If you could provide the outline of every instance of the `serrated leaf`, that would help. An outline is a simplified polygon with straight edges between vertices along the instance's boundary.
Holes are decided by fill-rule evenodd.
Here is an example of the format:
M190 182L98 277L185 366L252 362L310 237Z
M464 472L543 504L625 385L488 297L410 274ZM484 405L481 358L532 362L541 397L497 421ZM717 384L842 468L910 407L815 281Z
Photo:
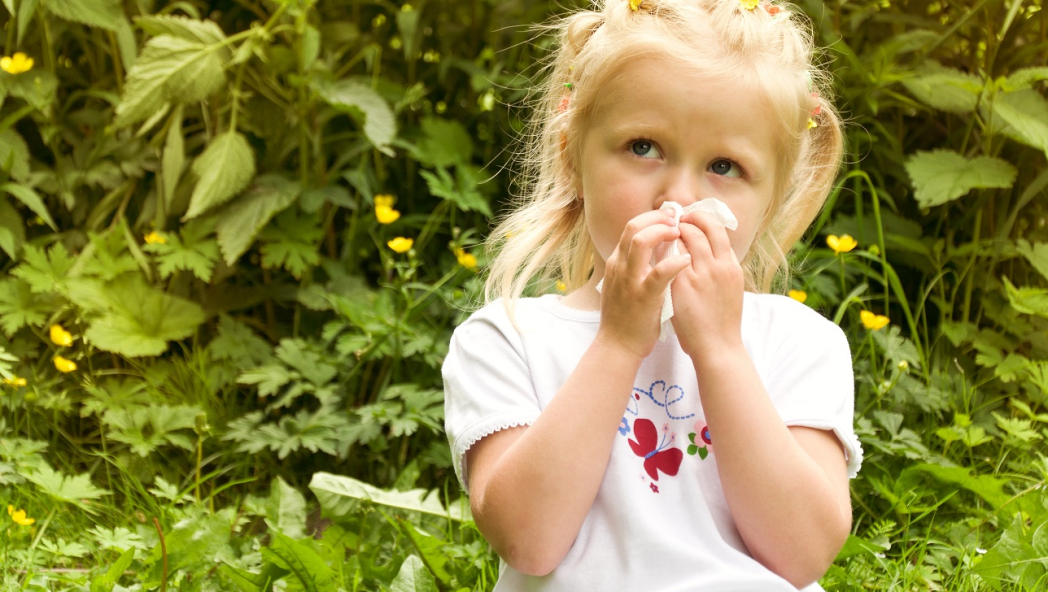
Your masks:
M1007 125L1001 132L1020 142L1040 150L1048 156L1048 102L1035 90L1030 89L998 95L993 105L994 116L1001 119Z
M1006 277L1002 277L1006 289L1006 293L1012 308L1021 313L1037 315L1048 319L1048 289L1044 289L1029 287L1018 288Z
M8 278L0 281L0 324L8 336L13 336L16 331L24 326L42 326L51 312L50 300L33 294L28 284L18 279Z
M907 90L923 103L941 111L962 114L973 112L977 105L979 96L984 85L983 80L976 76L951 68L938 67L929 72L919 74L901 81Z
M448 167L459 164L468 164L472 158L473 146L472 139L462 124L456 121L434 117L422 118L421 127L425 137L418 144L417 157L422 163L432 167Z
M438 592L438 588L432 574L428 571L420 558L415 555L410 555L404 560L396 577L390 585L390 592Z
M465 211L473 210L483 213L487 216L491 216L491 210L485 198L475 190L476 184L470 167L463 165L456 168L458 175L457 182L445 168L437 167L436 174L425 170L420 171L420 175L425 179L431 194L453 202L461 209Z
M1016 242L1017 249L1044 278L1048 281L1048 243L1031 243L1025 240L1021 239Z
M116 32L117 28L116 23L125 19L120 0L47 0L46 6L49 11L63 19Z
M41 465L33 472L25 475L27 480L37 485L42 492L60 501L72 504L91 514L95 514L96 510L89 501L111 493L93 485L87 473L70 476L64 475L55 471L46 465Z
M132 357L158 355L167 350L167 341L188 338L205 319L204 311L196 303L158 291L150 287L138 276L117 281L105 287L105 294L110 308L99 317L92 320L84 335L87 340L101 349Z
M392 151L389 146L396 133L396 121L393 111L380 95L360 81L348 79L330 83L315 83L315 88L322 99L338 110L348 113L363 124L364 133L372 144L388 155L392 156Z
M30 286L34 293L49 292L64 289L69 273L75 262L63 244L59 242L53 245L46 253L43 249L30 245L25 245L23 262L13 270L12 274L25 280Z
M290 209L283 212L276 218L275 223L268 226L258 236L264 242L261 248L263 268L282 267L290 272L297 278L301 278L304 272L321 261L316 245L324 233L316 216L307 214L299 215L298 209Z
M0 169L9 171L10 177L23 183L28 177L30 172L29 163L29 149L24 139L12 128L10 127L0 132Z
M301 191L301 186L296 182L279 175L264 175L257 178L253 188L245 195L229 207L217 223L217 235L218 243L227 264L232 266L248 248L256 235L276 213L286 208L297 198Z
M219 258L218 245L216 239L207 237L213 229L213 220L205 221L193 220L183 226L179 236L172 233L166 234L166 243L145 244L143 250L156 254L161 278L166 278L178 270L190 270L199 279L204 282L209 282Z
M256 385L258 389L260 398L277 394L282 387L291 381L300 379L301 375L297 372L290 370L282 364L271 363L241 373L237 380L238 384Z
M921 208L934 207L954 200L977 188L1008 188L1013 184L1017 173L1015 167L1006 161L995 157L981 156L970 160L955 152L948 150L938 150L930 152L919 151L908 159L905 166L915 188L915 197Z
M355 510L359 501L368 501L376 504L448 518L459 521L466 519L459 504L453 504L446 511L441 503L436 490L427 492L421 489L414 489L406 491L387 491L347 476L339 476L324 472L318 472L313 475L309 487L317 497L326 513L334 517L341 517Z
M221 46L204 44L167 35L150 39L129 73L121 101L117 108L113 126L120 127L148 118L160 109L167 102L172 100L187 103L200 101L219 89L225 82L223 64L219 54Z
M1048 67L1032 67L1030 68L1024 68L1017 70L1008 76L1006 80L1006 84L1010 89L1017 90L1027 88L1032 84L1044 80L1048 80Z
M197 407L181 405L177 406L153 405L148 407L132 409L107 411L103 417L103 423L111 429L106 433L110 439L128 444L134 453L144 458L162 445L173 445L188 450L192 450L192 441L187 434L179 431L194 429L196 425L196 418L202 411Z
M188 210L183 219L187 220L228 201L245 188L255 176L254 154L245 137L234 130L230 130L215 138L205 151L195 160L192 169L199 179L191 197Z
M148 15L135 17L134 22L152 37L167 35L207 45L222 43L226 38L225 34L215 22L208 20L198 20L176 15Z
M40 217L53 229L57 232L57 227L43 202L42 198L32 189L27 186L11 183L5 183L0 186L0 191L3 191L11 195L20 201Z

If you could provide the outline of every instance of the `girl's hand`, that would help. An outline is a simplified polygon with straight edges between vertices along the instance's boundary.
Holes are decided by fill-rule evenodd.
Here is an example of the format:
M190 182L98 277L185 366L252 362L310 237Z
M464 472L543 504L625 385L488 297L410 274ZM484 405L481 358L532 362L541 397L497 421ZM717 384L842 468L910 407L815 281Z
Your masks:
M672 225L673 218L664 210L654 210L637 216L628 222L615 249L606 261L601 294L601 319L597 339L607 343L619 345L631 354L643 358L650 354L660 331L659 320L666 287L680 271L688 267L692 255L683 254L665 259L652 267L651 262L653 249L664 242L679 239L680 231Z
M672 322L682 348L692 358L741 344L741 323L743 294L745 282L744 274L724 226L709 216L699 212L693 212L682 217L680 224L681 239L685 249L692 257L690 265L677 275L672 287L674 314Z

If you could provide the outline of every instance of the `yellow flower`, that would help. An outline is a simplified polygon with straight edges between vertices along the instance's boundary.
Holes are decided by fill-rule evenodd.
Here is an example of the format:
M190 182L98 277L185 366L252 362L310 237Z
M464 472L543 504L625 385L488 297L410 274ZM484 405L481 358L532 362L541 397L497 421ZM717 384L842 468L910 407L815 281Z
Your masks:
M395 200L394 196L387 194L378 194L380 195L375 195L373 200L375 208L377 209L381 207L392 208Z
M67 373L75 371L78 368L76 363L61 356L56 355L53 360L56 369L63 373Z
M401 215L399 211L387 206L375 206L375 214L376 218L380 224L390 224L398 219Z
M815 122L813 118L809 117L807 124L807 129L810 129L818 127L818 124Z
M563 281L559 280L557 280L555 284L555 286L558 291L563 292L566 290L566 285Z
M836 235L830 235L826 241L828 246L837 254L852 251L857 245L857 241L849 235L846 234L838 238Z
M59 324L53 324L50 329L50 338L54 344L64 347L67 347L71 345L73 341L72 335Z
M466 252L461 248L456 248L454 251L456 257L459 264L472 271L475 271L477 267L477 260L475 256Z
M889 324L889 318L883 315L879 315L867 310L862 310L860 313L861 320L865 328L875 331L879 330Z
M147 244L166 244L167 242L166 238L163 235L156 231L152 231L144 236L144 239Z
M6 378L2 380L3 384L11 386L16 388L19 387L23 387L27 385L27 378L15 376L14 378Z
M6 57L0 58L0 69L10 74L16 75L30 70L33 66L33 59L28 57L22 52L17 52L11 57Z
M806 300L807 296L806 292L799 290L795 290L791 289L788 293L789 297L803 304Z
M759 5L759 0L740 0L740 4L742 8L746 10L752 11Z
M404 253L410 250L413 245L413 238L397 237L387 242L388 247L398 253Z
M28 526L34 524L36 519L27 518L25 510L14 510L13 506L8 506L9 513L14 521L18 524L24 526Z
M637 11L643 2L643 0L628 0L630 9L635 12Z

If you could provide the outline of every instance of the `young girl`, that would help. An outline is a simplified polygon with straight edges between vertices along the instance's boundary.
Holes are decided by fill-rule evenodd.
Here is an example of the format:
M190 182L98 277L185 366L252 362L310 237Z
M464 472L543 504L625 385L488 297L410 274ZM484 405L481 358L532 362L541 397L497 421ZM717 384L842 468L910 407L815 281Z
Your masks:
M524 202L492 232L498 249L487 283L488 304L456 329L444 367L447 427L457 474L469 492L476 524L503 560L496 591L752 591L813 590L848 536L851 520L848 480L859 468L862 452L853 431L853 378L848 344L839 328L799 302L765 292L789 249L816 215L830 189L841 158L840 124L821 87L808 33L788 5L748 0L607 0L607 4L565 18L527 155L530 173ZM520 298L526 286L561 278L568 295Z

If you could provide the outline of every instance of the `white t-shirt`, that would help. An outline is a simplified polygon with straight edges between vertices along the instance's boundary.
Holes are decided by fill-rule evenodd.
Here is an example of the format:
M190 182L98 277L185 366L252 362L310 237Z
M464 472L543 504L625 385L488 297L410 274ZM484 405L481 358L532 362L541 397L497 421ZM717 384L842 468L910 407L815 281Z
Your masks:
M502 562L495 592L670 591L735 592L794 591L794 587L750 557L727 506L716 465L716 440L705 427L694 367L674 336L656 346L638 371L599 492L569 553L552 573L543 577L526 576ZM564 306L557 295L515 301L516 328L500 301L485 306L456 329L443 368L446 399L446 426L457 476L463 481L465 452L483 437L505 428L531 424L554 397L597 334L599 311L581 311ZM783 296L745 293L741 328L744 344L784 424L833 430L845 450L850 478L856 474L863 452L853 430L854 386L849 346L841 329L805 305ZM822 590L816 583L805 591Z

